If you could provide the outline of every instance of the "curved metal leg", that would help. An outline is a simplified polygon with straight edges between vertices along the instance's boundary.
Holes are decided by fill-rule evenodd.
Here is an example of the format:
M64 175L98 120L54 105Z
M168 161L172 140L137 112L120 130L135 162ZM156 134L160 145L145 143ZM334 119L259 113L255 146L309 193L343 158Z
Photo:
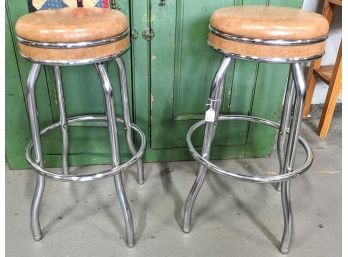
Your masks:
M121 57L119 57L115 59L118 68L120 84L122 101L125 126L126 136L128 145L130 150L133 155L137 152L133 141L133 137L131 128L130 123L131 125L130 116L128 98L128 97L125 68L124 63ZM137 168L138 182L140 185L144 184L144 176L143 163L141 159L137 162Z
M112 159L112 166L114 167L118 166L120 162L119 157L119 153L117 133L116 118L115 113L114 100L112 88L104 66L103 64L96 64L96 68L99 76L102 82L105 98L107 117L109 133L111 149ZM128 247L134 247L134 232L132 216L123 185L122 178L122 174L118 174L114 177L116 189L119 199L124 218L126 230L126 242Z
M122 174L117 174L114 178L115 185L116 189L119 199L123 214L125 222L126 230L126 238L127 246L131 248L132 247L134 247L135 243L134 235L134 231L132 215L125 191L122 178Z
M62 149L62 166L63 174L66 175L69 173L68 162L68 127L65 110L64 96L63 91L61 79L61 74L60 67L58 66L54 66L55 82L58 101L60 116L60 120L62 135L63 142Z
M292 172L294 164L296 149L298 141L301 126L301 122L303 110L303 102L305 97L305 93L306 87L303 72L300 63L296 63L291 65L291 66L296 88L294 116L291 122L291 127L287 147L285 161L285 168L286 172ZM290 181L281 183L281 193L283 209L284 219L284 228L283 235L280 247L280 252L287 253L289 249L293 232L293 217L291 205L290 194Z
M42 65L37 64L33 64L31 68L27 82L27 92L26 96L28 112L29 116L29 121L31 130L33 145L35 157L35 161L41 168L43 165L42 151L41 144L40 135L38 122L37 115L36 103L35 98L35 88L36 82ZM30 217L31 221L31 227L34 240L40 240L42 237L42 233L39 218L39 213L40 205L44 189L45 181L44 176L37 174L37 181L34 195L31 207Z
M284 169L285 165L285 155L286 147L287 131L289 130L289 126L291 118L291 114L293 106L294 94L294 86L292 77L292 73L290 73L288 80L284 101L282 116L280 126L278 133L277 146L277 152L279 163L279 174L283 174L287 171ZM279 191L281 191L280 186L281 188L281 183L277 183L275 188Z
M215 112L215 122L206 122L205 134L204 137L202 151L202 156L208 160L210 156L210 150L211 146L214 136L217 123L217 119L219 114L219 108L220 106L226 72L232 60L232 57L224 57L218 70L215 75L212 85L210 95L211 107ZM193 206L197 196L202 186L207 173L207 168L199 163L197 171L198 170L196 179L191 189L186 201L184 209L183 227L183 231L187 233L191 231L191 218Z

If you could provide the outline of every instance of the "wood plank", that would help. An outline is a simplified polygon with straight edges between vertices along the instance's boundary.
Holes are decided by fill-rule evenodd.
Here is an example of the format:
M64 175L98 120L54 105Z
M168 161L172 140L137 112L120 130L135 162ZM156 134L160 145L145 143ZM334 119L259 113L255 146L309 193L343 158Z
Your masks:
M9 22L8 10L6 1L5 15L6 13L5 22L5 57L6 61L5 70L5 96L6 100L5 103L5 143L6 159L10 168L18 168L18 162L26 163L24 156L24 150L31 135L30 135L27 115L24 96L22 88L22 79L19 72L16 58L16 54L12 38L11 29ZM13 156L17 156L20 158L13 158Z
M329 90L326 97L324 108L322 112L321 117L317 131L318 135L321 137L326 137L328 133L333 115L337 101L338 96L341 94L342 90L342 42L341 42L334 69L330 82L329 86Z
M19 17L29 12L28 11L27 3L20 0L13 0L9 1L7 0L9 24L11 28L11 31L16 53L16 60L15 60L18 64L19 72L22 79L22 84L23 92L26 92L26 82L29 71L31 67L31 63L20 56L18 53L17 41L14 32L14 27L16 22ZM52 118L51 106L47 84L47 79L45 73L42 68L37 81L36 90L37 107L39 114L39 126L46 126L52 123L53 119Z
M6 13L8 16L8 26L6 34L6 47L12 45L15 55L12 55L6 50L6 58L8 61L8 65L6 65L6 84L7 90L12 91L13 97L6 97L6 114L13 112L12 113L11 117L8 117L6 122L9 127L6 134L6 144L10 147L7 147L6 152L7 160L11 169L18 168L17 163L18 158L21 159L20 163L26 163L24 153L25 147L31 137L30 132L25 102L26 82L31 65L31 63L22 58L18 52L17 42L14 31L14 27L17 19L28 12L28 8L26 3L19 0L13 0L11 1L6 1ZM39 124L41 128L52 123L52 114L46 78L44 70L42 69L37 80L36 99L39 116ZM16 75L19 80L16 84L13 83L8 75L12 73L13 67L18 72ZM20 95L24 98L19 98L19 90L18 85L21 89ZM9 99L13 99L17 97L17 101L13 102ZM17 65L11 67L10 63ZM12 159L13 155L17 158Z
M335 5L342 6L342 0L328 0L330 4L331 3Z
M253 100L254 93L258 71L258 63L239 60L236 60L233 76L233 80L231 88L228 93L231 94L229 105L228 114L240 114L249 115L251 112ZM231 145L232 141L236 145L238 144L245 147L247 140L248 131L249 123L244 121L233 121L227 122L226 141L226 145Z
M259 66L255 85L254 94L250 114L254 116L265 118L277 122L279 122L281 116L282 104L290 67L288 64L276 64L260 63ZM275 139L276 131L275 129L254 123L250 123L248 134L245 157L252 157L269 156L273 150L273 143ZM293 0L272 0L265 2L270 5L294 7L297 8L301 7L303 2L300 0L293 1ZM249 0L248 3L253 1Z
M315 75L314 70L319 69L321 64L321 58L313 61L312 61L309 69L306 81L306 96L304 102L303 118L304 117L308 117L309 115L311 104L314 93L315 88L317 80L317 76Z
M6 9L8 17L6 32L6 59L11 60L6 67L6 89L8 93L6 100L7 129L6 138L6 156L11 168L19 168L26 164L24 153L25 146L30 141L30 132L27 117L24 94L26 86L26 81L31 63L19 56L16 41L13 32L15 21L22 15L28 12L27 3L17 0L6 1ZM88 113L104 113L104 104L102 88L95 69L94 65L83 65L85 66L62 67L62 77L68 117ZM69 154L110 154L107 129L99 126L90 126L86 128L78 127L69 129ZM37 85L36 93L40 126L42 128L58 120L57 104L52 67L47 67L41 70ZM61 134L58 130L49 133L42 138L42 146L45 155L59 155L61 151ZM120 99L120 92L115 64L109 62L107 66L112 84L115 92L117 114L122 114L122 107ZM119 125L121 154L128 154L128 150L122 127ZM123 56L126 65L127 78L131 77L130 51ZM128 0L120 0L117 5L125 14L129 15ZM132 81L128 80L129 103L132 107ZM82 158L79 165L87 164L86 159ZM49 159L45 160L45 165L52 166Z
M318 69L314 69L314 71L318 77L324 81L325 83L329 84L332 77L332 75L334 70L334 66L332 65L328 66L322 66L319 68Z
M150 122L151 131L149 141L150 147L159 149L166 148L173 148L175 144L176 140L174 139L176 134L180 133L173 119L173 112L174 98L173 100L174 70L175 65L174 61L175 51L179 46L175 46L176 9L177 1L166 1L165 5L159 6L157 0L151 0L151 27L155 32L155 36L151 41L151 55L149 60L150 62L151 83L150 87L151 91L150 108L151 117Z
M201 119L206 109L206 105L209 94L211 82L222 56L211 50L206 41L208 31L207 27L211 13L220 7L229 4L224 1L204 1L199 4L195 1L180 1L169 2L164 6L159 6L154 2L151 15L153 20L152 28L154 29L156 36L151 42L151 69L152 73L151 80L152 107L151 112L151 148L160 150L168 148L186 147L185 138L188 129L197 119ZM225 144L226 125L222 124L218 128L215 144ZM232 83L233 67L230 67L224 95L228 95L228 89ZM202 135L200 131L194 135L194 143L201 144ZM228 111L229 95L222 105L222 110ZM194 96L194 101L189 100L190 96Z
M132 86L129 82L129 93L133 92L133 112L136 122L144 131L149 143L145 157L145 161L162 161L191 159L185 144L185 134L195 120L202 117L211 81L221 56L210 49L206 44L207 26L211 14L215 9L233 4L263 4L267 3L290 6L297 5L301 0L291 0L277 1L261 0L207 1L205 6L199 1L167 1L165 6L158 6L158 1L136 1L120 0L118 4L121 10L130 15L130 25L132 30L137 30L139 37L133 41L131 51L126 55L127 75L132 77ZM258 78L259 83L269 83L264 87L255 84L259 64L252 62L237 61L236 66L229 69L222 108L222 113L236 113L255 114L266 92L278 78L272 79L273 75L261 67L262 73L268 74L270 79ZM103 112L104 107L99 82L95 76L94 66L79 68L66 68L63 72L63 82L67 97L68 116L82 112ZM109 148L107 144L107 129L98 126L82 131L82 128L71 128L73 140L70 159L73 165L104 163L109 163ZM239 158L244 157L247 140L248 123L231 122L227 125L222 124L218 128L218 136L212 151L212 158ZM42 126L58 118L56 107L56 99L51 68L40 75L40 82L46 84L40 86L42 92L38 96L42 102L39 107ZM46 166L60 166L60 144L55 143L61 138L58 131L44 138ZM251 137L256 141L249 147L261 146L260 151L256 149L253 153L262 153L272 151L273 137L267 143L260 130L250 129ZM184 44L180 53L177 43L181 43L178 32L182 31L177 21L182 13L176 13L178 9L178 5L186 5L185 35L192 33L194 41L187 37L183 39ZM27 11L24 3L14 0L11 5L12 9L19 7L11 17L13 21ZM144 40L141 35L146 26L155 28L155 38L151 41ZM9 156L19 162L25 163L22 147L18 152L11 152ZM182 124L178 127L162 119L167 114L174 118L175 124ZM121 111L117 83L114 84L117 100L117 113ZM114 63L107 67L112 71L111 80L117 81ZM175 83L179 85L194 85L191 92L189 87L182 87L179 92L174 92L180 87L174 87ZM159 104L156 115L161 119L155 122L151 106L155 108ZM87 97L83 99L74 97L80 92L86 92ZM173 79L165 80L168 72L174 74ZM193 141L202 142L197 136L203 133L198 131ZM258 90L254 96L261 96L258 101L253 100L254 90ZM190 50L196 59L187 58ZM48 120L42 110L45 106L49 118ZM175 106L176 110L165 108L172 104ZM91 82L97 85L90 87L84 87ZM188 101L192 96L200 101ZM20 68L26 78L27 70ZM154 142L159 145L154 148L150 145ZM153 88L155 82L162 87ZM128 13L128 3L131 3L131 9ZM184 74L180 74L180 69L186 70ZM173 103L186 103L180 106ZM205 33L197 32L201 28ZM197 94L205 95L201 99ZM271 117L277 117L272 111ZM183 61L178 61L181 54ZM155 101L162 98L161 103ZM163 148L166 144L171 147ZM119 139L124 139L122 134ZM121 153L127 154L127 150ZM266 110L262 109L259 114ZM91 136L90 140L85 139ZM279 113L278 109L274 112Z
M317 77L321 78L325 82L329 85L329 90L327 94L323 110L317 131L317 134L321 137L326 137L328 133L335 106L342 87L341 61L342 41L341 44L338 55L336 61L335 66L321 66L321 58L312 62L308 73L307 82L307 94L305 100L304 108L304 112L303 116L306 117L308 116L313 95L316 84ZM333 16L333 12L335 5L342 5L342 1L336 0L325 0L324 7L322 12L323 16L327 18L330 25Z
M144 132L147 140L147 147L150 148L150 74L150 41L147 41L142 38L142 33L145 28L150 27L150 0L144 1L130 1L130 21L131 31L137 34L137 38L132 38L131 51L132 76L131 74L133 90L133 104L134 118L133 122L137 124ZM139 145L138 137L136 143Z
M259 68L251 114L253 116L260 117L274 121L279 122L281 114L283 98L287 82L289 71L289 64L274 64L260 63ZM273 144L269 143L275 141L276 129L252 122L250 125L246 151L246 157L269 156L273 150Z
M320 69L322 57L311 62L311 64L308 73L306 82L307 90L304 105L303 117L308 117L309 115L312 100L317 80L317 76L315 75L314 70L316 70ZM333 5L329 3L329 0L325 0L323 9L322 14L328 21L330 25L333 15Z
M322 14L328 21L330 25L332 20L333 14L334 5L330 4L329 0L325 0L323 9Z

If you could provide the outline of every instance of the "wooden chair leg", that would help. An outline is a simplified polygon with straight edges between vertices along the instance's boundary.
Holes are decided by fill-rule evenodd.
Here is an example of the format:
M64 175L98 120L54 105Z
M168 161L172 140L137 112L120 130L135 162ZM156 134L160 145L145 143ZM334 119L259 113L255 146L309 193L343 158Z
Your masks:
M304 108L303 117L308 117L315 87L316 85L317 77L315 73L314 74L314 69L319 69L321 64L321 59L320 59L313 61L310 67L309 72L307 78L307 91L305 100L304 104ZM330 25L333 16L333 12L335 4L331 3L329 0L325 0L324 6L322 14L328 21Z
M326 99L323 111L322 112L320 122L317 130L317 134L322 138L327 136L330 126L333 115L337 101L337 99L341 93L342 89L342 67L341 58L342 48L342 44L341 44L335 65L335 67L333 72L331 81L329 86L329 90Z
M317 78L316 74L314 73L314 69L316 69L320 67L321 60L315 60L317 61L313 61L310 67L307 78L307 89L304 105L303 117L308 117L312 100L314 92L315 86L316 86Z

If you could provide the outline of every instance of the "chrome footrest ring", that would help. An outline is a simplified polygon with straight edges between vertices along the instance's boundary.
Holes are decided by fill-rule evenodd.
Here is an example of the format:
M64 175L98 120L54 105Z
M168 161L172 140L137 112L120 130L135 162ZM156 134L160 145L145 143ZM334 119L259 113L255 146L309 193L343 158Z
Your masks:
M194 124L189 130L186 137L186 141L191 155L201 164L205 166L210 170L221 175L231 178L253 183L274 183L286 181L294 178L298 175L306 171L311 165L313 161L313 153L307 141L301 137L299 137L299 142L303 147L306 153L306 159L302 166L298 168L291 172L285 174L270 176L254 176L246 175L238 173L233 173L229 171L223 169L212 163L197 152L192 143L191 138L194 131L205 124L205 120L201 120ZM269 120L257 117L244 115L227 115L223 116L219 116L218 121L237 120L253 122L266 125L274 128L279 129L280 125L279 124Z
M32 160L31 154L33 146L32 141L30 141L26 148L26 158L28 162L36 172L51 179L60 181L71 182L84 182L91 181L104 178L115 175L124 170L128 168L138 161L142 156L144 152L146 145L146 140L145 135L139 127L135 124L131 124L131 128L140 136L141 140L141 144L137 153L129 160L125 163L121 164L120 165L109 170L102 171L97 173L90 174L76 175L67 175L59 174L48 171L41 167ZM107 121L106 116L98 115L86 115L69 118L67 121L69 125L76 122L91 121ZM60 123L58 122L47 127L40 131L40 135L43 135L49 131L54 129L60 127ZM117 122L125 123L121 118L116 117Z

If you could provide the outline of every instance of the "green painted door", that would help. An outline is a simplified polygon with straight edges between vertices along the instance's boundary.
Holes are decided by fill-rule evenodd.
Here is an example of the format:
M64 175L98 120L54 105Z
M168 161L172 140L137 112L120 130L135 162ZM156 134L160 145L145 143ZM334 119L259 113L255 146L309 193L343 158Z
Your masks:
M190 159L185 143L185 136L188 129L192 124L203 117L211 81L222 57L207 46L207 40L209 17L214 10L228 5L253 4L261 4L284 5L298 7L302 5L302 0L218 0L214 1L206 0L169 0L161 1L157 0L137 1L119 0L116 5L129 16L133 37L131 50L123 57L126 63L130 100L135 122L145 131L148 141L145 161L161 161ZM237 60L228 73L221 113L251 114L275 120L279 120L281 103L289 69L288 65L259 64ZM18 0L6 1L6 156L11 168L23 168L27 166L24 157L24 148L30 137L24 98L25 82L31 64L19 57L14 33L14 24L19 17L27 12L26 1ZM275 134L271 129L245 122L233 122L219 125L213 150L212 158L220 158L254 156L267 156L271 152ZM67 113L70 116L86 113L102 113L104 109L103 97L100 84L93 65L81 67L64 67L62 71ZM78 125L69 129L70 142L70 164L77 165L110 162L107 129L103 124L90 123L87 128ZM57 104L52 67L46 67L40 74L37 87L38 109L42 128L58 120ZM46 166L60 166L61 135L58 130L44 137L43 144ZM114 63L107 63L115 91L117 113L121 113L117 75ZM120 135L123 160L129 156L124 137ZM146 29L153 29L154 37L148 41L142 35ZM195 145L199 145L202 139L202 131L198 131L194 138Z
M174 1L166 0L164 5L158 4L159 0L151 0L151 26L155 35L151 42L150 51L150 63L148 68L151 73L149 132L148 131L150 149L147 153L148 160L162 160L185 159L189 158L185 143L185 135L190 126L196 121L203 118L206 107L210 84L222 56L213 51L207 44L208 26L210 17L213 11L219 8L231 5L267 4L300 7L303 2L290 0L239 0L232 1L220 0L215 1L207 0L178 0ZM264 117L275 121L279 120L282 99L289 71L289 65L261 64L243 61L236 61L229 70L222 105L222 114L246 114ZM270 128L241 121L225 124L219 123L213 146L212 158L224 158L254 156L268 156L272 150L275 132ZM199 146L202 141L203 129L194 136L194 143Z
M26 80L31 64L27 61L20 57L14 32L15 21L21 16L29 12L26 1L18 0L6 1L6 62L10 64L6 66L6 157L11 168L26 168L27 164L24 156L24 149L30 138L30 133L25 104L25 94ZM104 102L102 88L95 69L94 65L84 65L86 66L62 67L62 80L65 98L67 116L70 117L85 114L104 114ZM92 123L83 123L88 127L82 127L80 123L69 127L69 161L72 166L88 164L111 163L107 126L103 123L90 122ZM58 105L54 82L53 67L47 66L41 70L37 85L37 101L40 127L43 128L59 120ZM61 134L59 128L42 137L45 166L54 167L60 166L61 140ZM122 114L122 106L120 101L119 86L115 63L108 62L107 66L116 96L116 114ZM128 158L129 154L122 126L119 126L121 150L121 158L124 160ZM131 81L131 50L123 56L127 69L127 78ZM125 0L119 0L116 6L129 16L129 2ZM128 82L129 92L132 97L132 84ZM131 96L129 105L133 105Z

